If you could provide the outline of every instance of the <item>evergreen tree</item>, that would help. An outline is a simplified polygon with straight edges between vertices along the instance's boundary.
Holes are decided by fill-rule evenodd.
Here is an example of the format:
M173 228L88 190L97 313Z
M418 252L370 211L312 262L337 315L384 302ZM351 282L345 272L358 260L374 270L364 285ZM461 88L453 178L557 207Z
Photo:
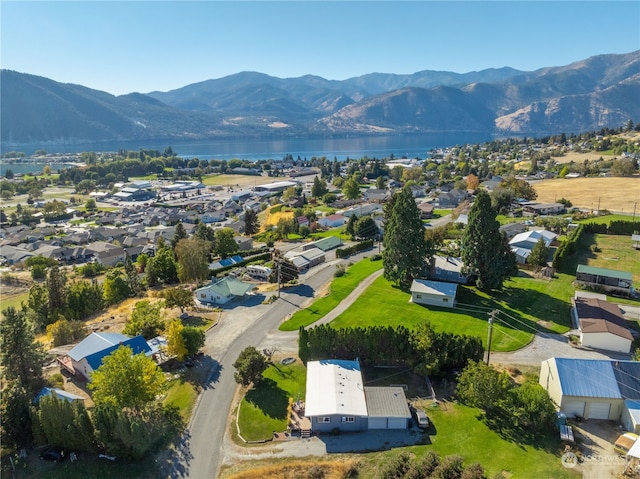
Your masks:
M377 237L379 232L376 224L374 219L370 216L363 216L356 221L355 232L355 236L358 238L369 239L373 239Z
M244 224L244 233L249 236L254 235L258 233L260 229L260 225L256 211L251 208L245 209Z
M130 289L135 296L140 296L144 291L144 286L142 282L138 276L138 272L129 254L127 252L125 260L124 268L127 280L127 283Z
M327 193L328 193L327 185L325 180L322 180L316 176L313 183L311 191L311 195L313 198L317 198L321 197Z
M171 241L171 245L174 250L179 241L188 237L188 236L184 227L182 223L180 222L176 225L173 237Z
M535 271L539 271L541 267L545 267L547 265L549 256L549 249L546 244L543 238L541 237L532 249L530 254L527 259L528 263L535 267Z
M40 343L36 341L33 329L27 320L24 310L18 311L13 307L9 307L2 312L4 318L0 322L0 364L3 369L3 376L8 381L19 381L30 395L34 395L43 385L42 367L46 356Z
M355 238L356 234L356 225L358 218L356 214L351 214L353 215L350 215L344 232L350 236L352 240Z
M502 288L503 282L510 277L517 274L517 267L514 256L499 229L499 223L496 219L496 213L491 204L491 197L485 192L480 190L468 216L468 223L464 230L461 243L462 257L466 271L476 275L476 284L478 288L485 291Z
M0 401L0 415L2 419L0 431L0 439L4 449L17 448L28 445L32 442L32 432L30 410L30 406L32 397L23 386L18 379L9 382L2 392L2 401Z
M344 195L346 199L357 199L360 195L360 191L358 182L352 177L345 181L342 190Z
M47 291L47 300L49 311L49 320L55 320L58 314L63 314L67 306L67 289L66 285L67 279L66 275L62 269L57 266L52 266L49 269L44 285Z
M415 278L420 276L433 255L433 247L426 241L424 227L420 218L420 214L410 189L405 186L394 200L393 208L386 224L383 241L384 249L382 253L385 278L399 285L403 283L408 284Z

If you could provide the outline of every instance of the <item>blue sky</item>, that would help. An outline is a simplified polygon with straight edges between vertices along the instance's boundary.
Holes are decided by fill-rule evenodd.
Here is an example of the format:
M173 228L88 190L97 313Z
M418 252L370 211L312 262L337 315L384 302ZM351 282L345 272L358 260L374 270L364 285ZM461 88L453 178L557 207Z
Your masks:
M486 68L508 66L523 70L563 65L595 55L609 53L627 53L640 49L640 1L451 1L441 2L419 1L257 1L158 1L2 1L0 5L0 67L47 77L62 82L75 83L114 94L171 90L192 83L245 71L257 71L279 77L295 77L309 74L340 80L373 72L406 74L424 70L444 70L462 73Z

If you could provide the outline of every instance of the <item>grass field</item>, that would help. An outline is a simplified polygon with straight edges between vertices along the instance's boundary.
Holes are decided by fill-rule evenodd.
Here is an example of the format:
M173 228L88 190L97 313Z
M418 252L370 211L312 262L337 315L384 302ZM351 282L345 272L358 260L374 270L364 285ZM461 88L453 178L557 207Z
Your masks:
M181 417L186 421L188 421L196 401L198 393L192 384L183 380L176 380L170 385L163 403L166 405L171 405L179 408Z
M244 188L270 183L278 181L278 179L273 177L252 175L215 174L217 175L209 175L202 178L202 183L207 186L226 186Z
M534 182L533 185L538 195L537 201L543 203L553 203L563 197L571 201L574 207L591 209L595 211L599 208L617 212L633 213L634 204L640 202L640 177L601 177L564 179L558 178ZM640 209L636 211L640 217ZM640 203L636 207L640 208Z
M486 347L486 341L489 312L495 309L499 310L494 326L492 349L496 351L512 351L520 348L532 341L534 331L565 333L569 328L570 297L573 293L570 275L559 275L557 279L550 280L533 278L521 272L519 277L505 283L504 291L491 297L473 287L459 286L456 309L417 305L410 302L410 293L399 289L382 277L377 279L354 303L350 308L330 323L334 328L374 326L378 325L403 326L413 329L426 320L438 331L477 336L481 338Z
M282 331L296 331L302 326L307 326L319 320L338 305L343 299L347 297L360 282L374 272L382 268L382 261L372 261L365 259L349 267L343 276L335 278L332 282L330 288L330 294L318 299L309 307L297 312L288 320L282 323L279 329Z
M414 446L401 449L420 457L430 450L438 453L441 457L454 454L462 456L466 465L476 462L482 465L488 478L495 477L499 473L505 473L503 477L533 479L537 478L574 479L581 477L579 473L563 468L560 457L560 443L554 440L531 445L505 439L497 432L491 429L479 418L481 412L477 409L447 402L446 408L428 408L427 413L432 423L429 433L431 444ZM363 462L359 477L366 479L376 478L378 468L397 455L397 450L370 454Z
M273 364L264 372L262 381L252 389L247 392L240 405L238 412L238 424L241 436L248 441L258 441L270 439L274 431L285 431L287 427L287 410L289 398L296 400L304 398L306 382L306 368L299 361L290 365Z

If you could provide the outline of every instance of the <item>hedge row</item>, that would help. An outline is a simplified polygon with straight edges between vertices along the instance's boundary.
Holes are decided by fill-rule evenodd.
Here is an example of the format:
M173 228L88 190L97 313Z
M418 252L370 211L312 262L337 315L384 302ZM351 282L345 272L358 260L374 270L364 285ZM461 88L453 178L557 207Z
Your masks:
M562 269L565 265L566 259L576 251L576 245L581 239L586 228L584 224L580 224L576 229L572 231L556 250L553 257L553 267L557 270Z
M584 223L586 232L592 233L616 235L631 235L640 231L640 222L634 221L613 220L609 224L588 222L590 223Z
M336 258L345 258L350 256L355 253L370 249L374 246L374 240L364 240L366 241L359 242L351 246L344 248L340 248L336 249Z

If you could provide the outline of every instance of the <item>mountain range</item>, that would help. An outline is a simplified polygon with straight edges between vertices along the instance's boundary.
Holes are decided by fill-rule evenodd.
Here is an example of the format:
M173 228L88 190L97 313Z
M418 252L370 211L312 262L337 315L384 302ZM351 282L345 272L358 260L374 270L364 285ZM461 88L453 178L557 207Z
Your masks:
M28 144L56 144L107 141L208 139L235 137L321 137L353 135L470 132L519 136L530 136L587 131L623 126L630 120L640 122L640 54L639 50L631 53L599 55L567 65L526 72L506 67L462 74L427 70L407 75L373 73L341 81L329 80L313 75L283 79L256 72L245 72L192 84L167 92L133 93L119 96L73 84L60 83L46 78L8 70L0 70L0 131L3 148Z

